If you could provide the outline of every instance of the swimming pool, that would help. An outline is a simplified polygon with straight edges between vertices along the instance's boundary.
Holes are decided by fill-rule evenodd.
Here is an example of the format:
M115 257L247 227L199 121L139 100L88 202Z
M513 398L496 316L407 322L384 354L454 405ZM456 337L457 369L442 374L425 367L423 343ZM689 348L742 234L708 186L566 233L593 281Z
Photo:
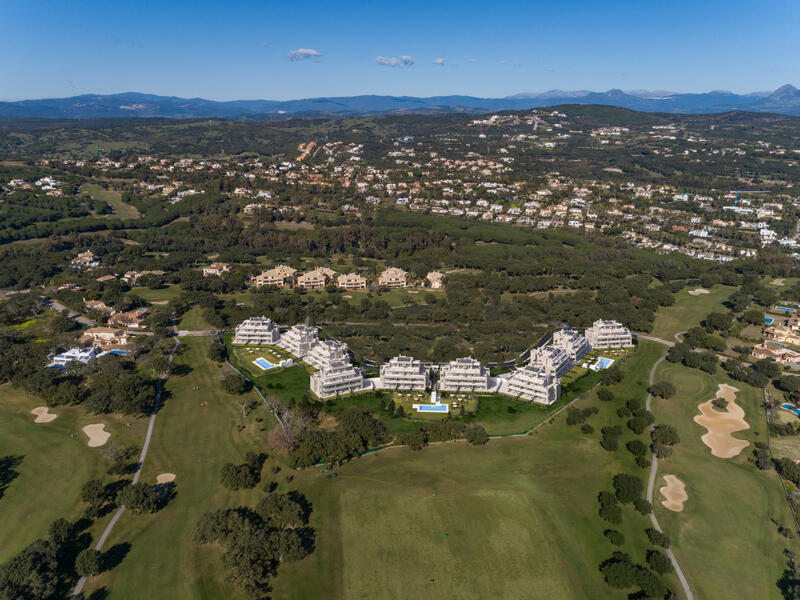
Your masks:
M788 411L792 412L798 416L800 416L800 409L796 408L793 404L789 403L785 403L781 405L781 407Z
M263 370L268 370L273 368L276 366L264 358L260 357L252 361L258 367Z
M773 323L774 322L774 318L770 317L765 317L764 320L765 324L769 325Z
M798 309L781 306L776 305L774 308L781 311L788 312L796 312L796 310Z
M766 343L781 347L785 347L785 344L784 344L770 340L767 340Z
M446 404L420 404L416 406L416 410L419 412L446 413L449 412L449 406Z

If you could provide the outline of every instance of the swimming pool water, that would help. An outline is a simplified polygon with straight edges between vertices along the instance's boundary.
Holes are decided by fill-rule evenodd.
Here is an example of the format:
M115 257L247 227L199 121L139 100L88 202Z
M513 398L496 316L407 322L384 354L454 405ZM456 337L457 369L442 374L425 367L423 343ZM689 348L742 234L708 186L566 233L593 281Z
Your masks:
M781 405L784 409L789 411L792 412L798 416L800 416L800 409L796 408L793 404L789 403L785 403Z
M259 357L252 362L263 370L267 370L275 367L276 366L262 357Z
M428 412L445 413L449 411L449 407L445 404L435 404L433 405L421 404L417 406L417 412Z
M779 306L776 305L774 309L779 310L787 312L796 312L796 309L787 307Z
M765 317L764 320L766 325L772 324L774 320L772 317Z

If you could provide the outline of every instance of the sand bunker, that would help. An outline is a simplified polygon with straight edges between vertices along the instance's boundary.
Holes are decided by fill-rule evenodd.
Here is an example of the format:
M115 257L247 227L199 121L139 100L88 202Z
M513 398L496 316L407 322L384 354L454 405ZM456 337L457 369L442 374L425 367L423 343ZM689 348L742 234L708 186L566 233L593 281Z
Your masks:
M674 475L663 475L666 485L658 489L665 499L662 501L662 505L669 510L680 513L683 509L683 504L688 498L685 488L685 484Z
M157 476L156 480L157 484L162 484L169 483L175 481L176 477L175 473L162 473Z
M89 437L88 446L91 447L98 447L104 445L111 435L109 432L104 431L105 424L100 423L98 424L91 424L83 427L82 431Z
M687 292L691 295L695 296L704 294L708 294L711 292L710 291L704 288L697 288Z
M771 284L774 285L779 286L783 286L785 282L785 279L780 278L776 278L771 281Z
M724 384L720 384L716 395L728 401L727 410L723 412L714 408L711 400L699 405L698 408L702 414L694 417L694 421L709 431L700 438L711 449L713 455L720 458L731 458L740 454L750 443L733 437L733 433L750 428L744 418L745 414L743 409L737 405L735 399L738 388Z
M36 417L33 423L47 423L52 421L57 418L56 414L49 413L47 406L42 406L32 409L31 413L37 416Z

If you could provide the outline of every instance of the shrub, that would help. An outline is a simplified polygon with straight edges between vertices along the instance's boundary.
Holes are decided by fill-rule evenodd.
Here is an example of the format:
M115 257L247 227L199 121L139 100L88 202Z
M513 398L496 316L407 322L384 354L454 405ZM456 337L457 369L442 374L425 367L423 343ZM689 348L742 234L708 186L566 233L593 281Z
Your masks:
M91 548L88 548L81 551L77 556L75 560L75 571L81 576L91 576L98 575L101 571L101 555L99 551Z
M649 388L649 393L656 396L666 399L674 396L676 392L675 386L670 382L665 381L661 381L654 384Z
M465 436L468 442L473 445L483 445L487 443L489 439L489 437L485 429L479 425L472 425L466 429Z
M657 573L664 574L673 570L673 567L669 558L660 551L651 549L647 551L647 555L646 559L649 566Z
M597 394L600 401L607 402L612 401L614 398L613 392L609 388L603 387L599 389Z
M593 426L587 423L588 424L584 424L581 428L581 431L585 434L590 434L594 432L595 430Z
M605 537L614 545L619 546L623 545L625 541L625 536L618 531L612 529L608 529L604 531Z
M644 490L644 484L641 478L628 474L622 473L614 476L613 483L617 500L623 503L628 503L640 498Z
M641 514L646 515L652 512L652 507L651 503L644 498L636 498L633 502L635 509Z
M669 537L665 534L651 527L646 529L646 533L650 542L654 545L666 548L670 547L670 541Z

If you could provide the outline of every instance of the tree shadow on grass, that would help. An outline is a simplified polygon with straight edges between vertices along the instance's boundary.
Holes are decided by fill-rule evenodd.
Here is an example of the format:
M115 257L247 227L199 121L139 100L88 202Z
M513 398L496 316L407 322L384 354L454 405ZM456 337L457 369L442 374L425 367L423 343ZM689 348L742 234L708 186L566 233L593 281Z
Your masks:
M120 564L129 552L132 544L124 542L113 546L103 553L101 560L102 566L102 571L108 571L112 570Z
M7 488L10 484L20 473L14 469L23 461L24 456L20 455L9 455L4 457L0 458L0 498L2 498Z

